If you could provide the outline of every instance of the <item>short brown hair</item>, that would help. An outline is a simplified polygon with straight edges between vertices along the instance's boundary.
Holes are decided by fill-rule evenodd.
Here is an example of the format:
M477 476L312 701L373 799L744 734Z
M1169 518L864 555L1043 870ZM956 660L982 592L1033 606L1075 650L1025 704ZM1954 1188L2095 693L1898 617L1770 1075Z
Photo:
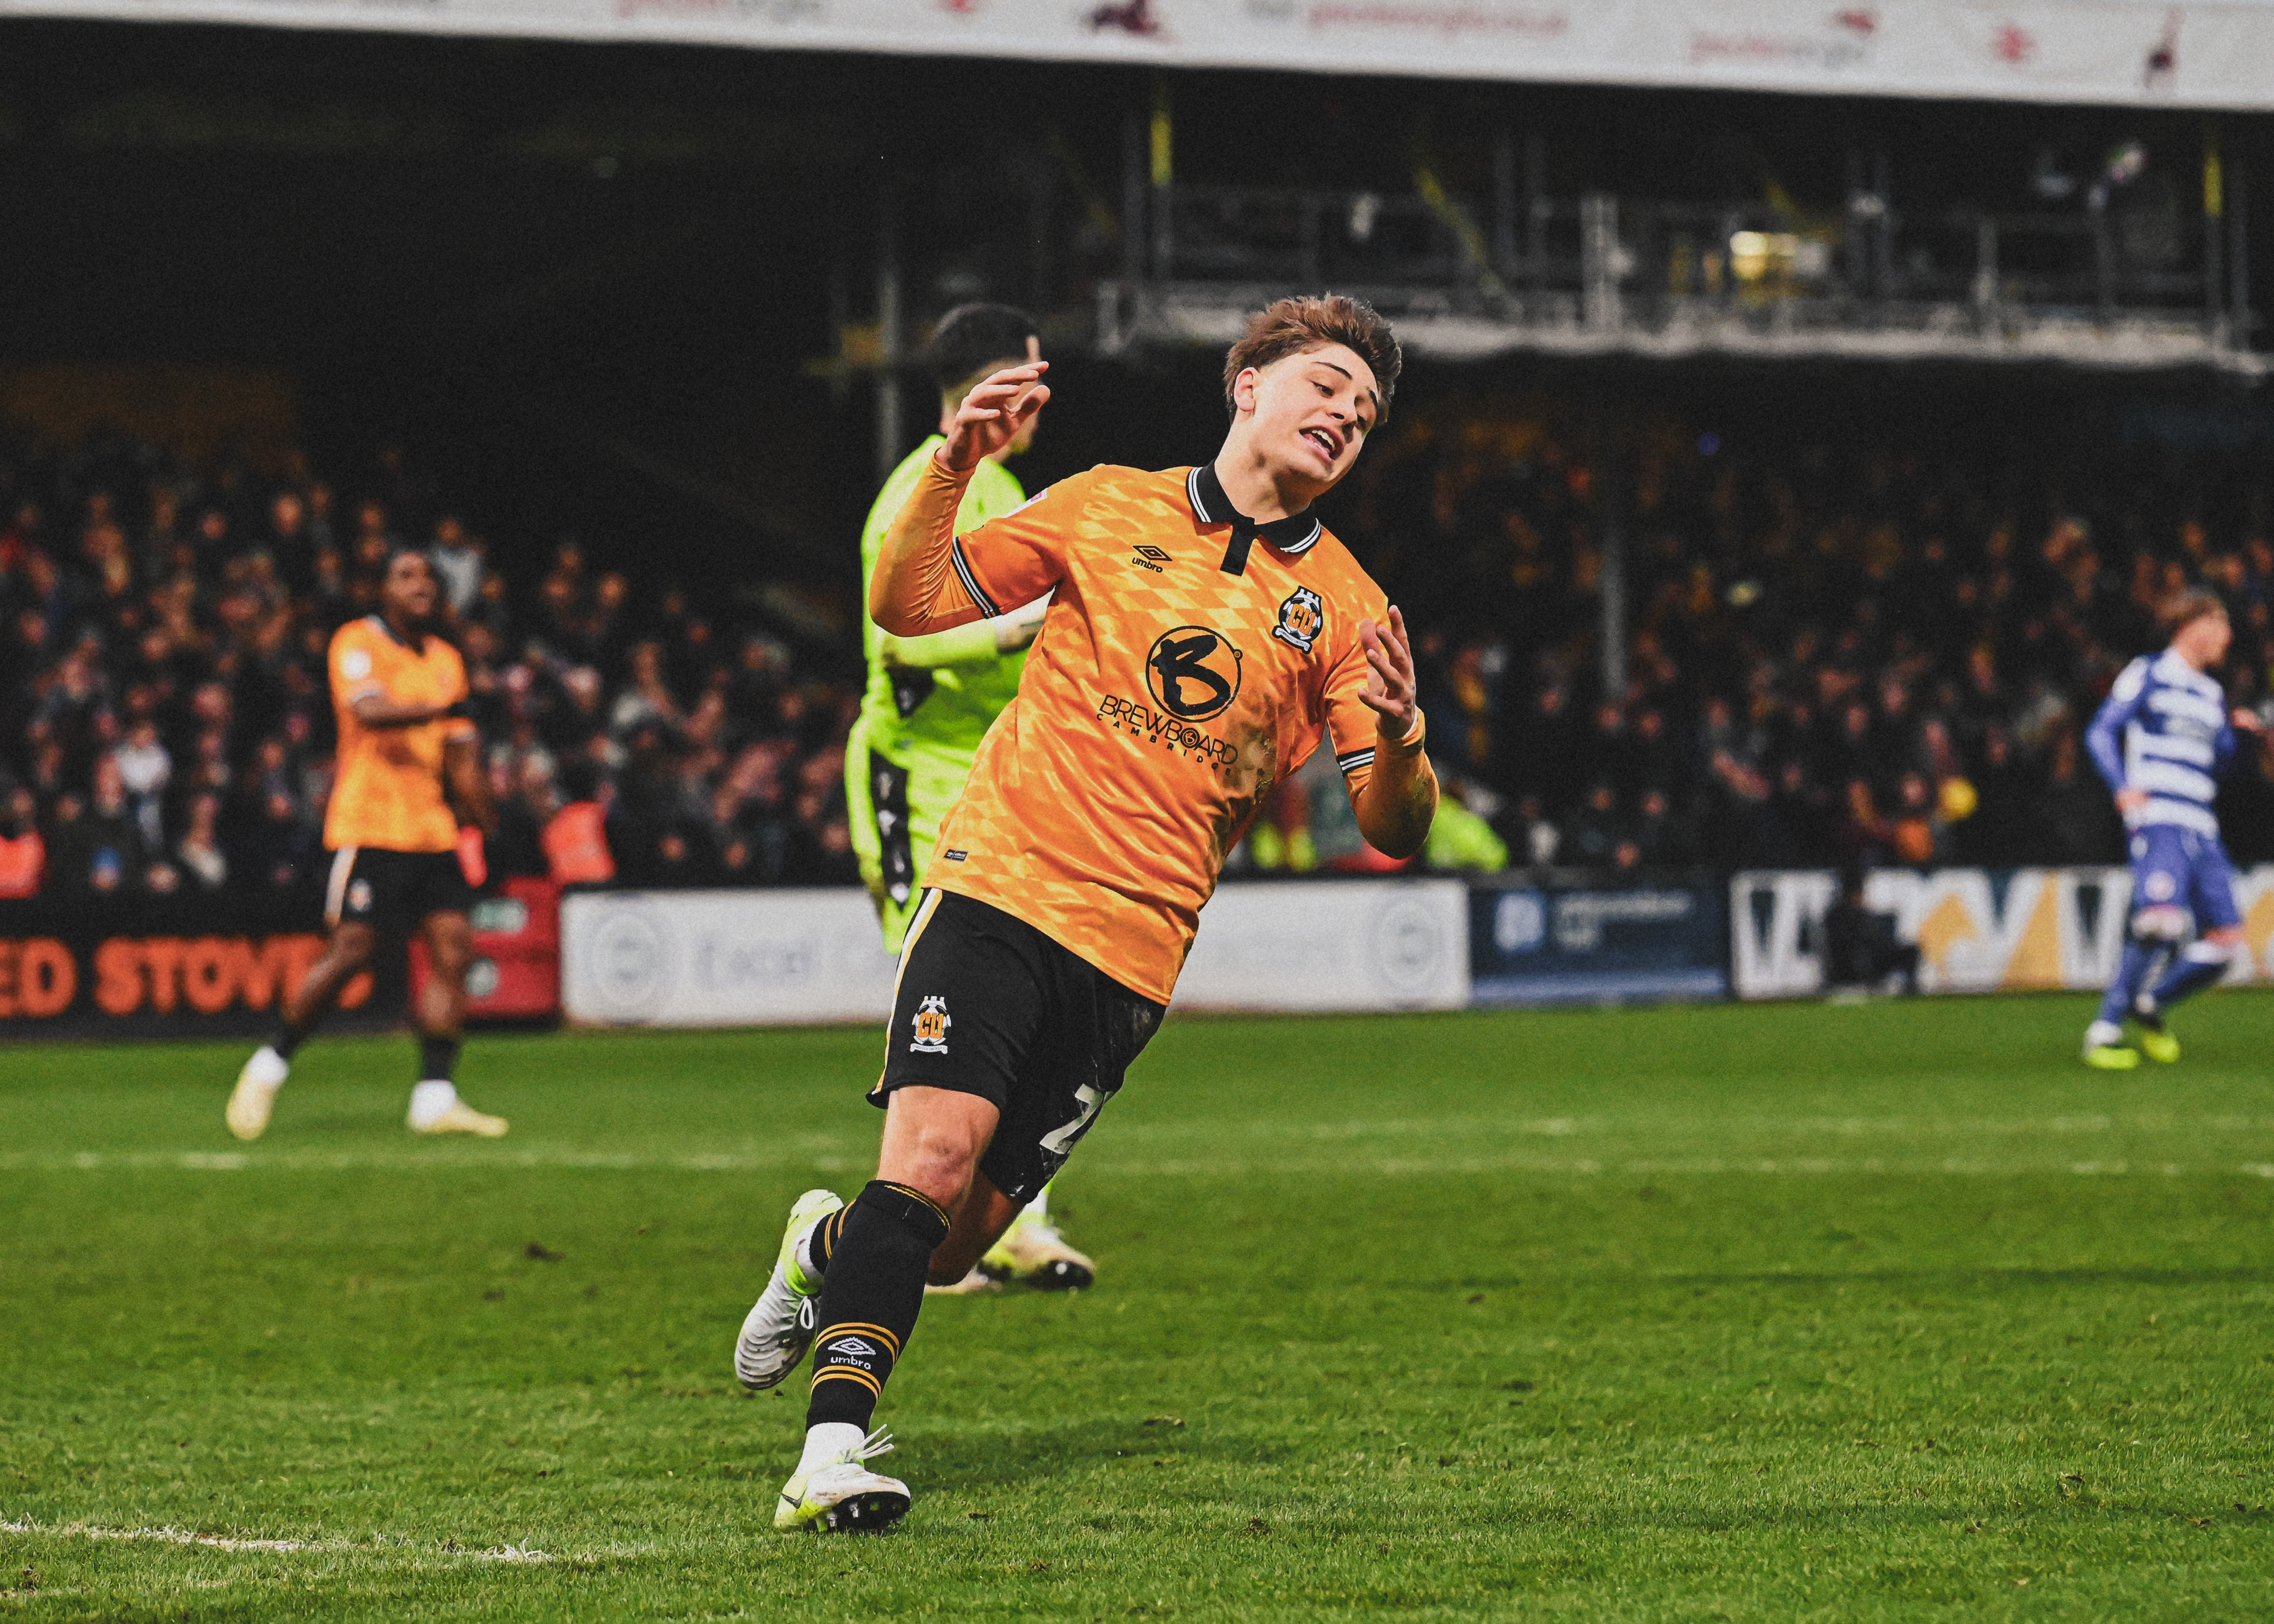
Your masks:
M2209 589L2190 586L2173 594L2159 606L2158 618L2170 633L2175 634L2195 620L2211 615L2226 616L2227 611L2224 601Z
M1402 363L1400 348L1388 323L1367 303L1344 296L1329 294L1284 297L1250 318L1245 335L1228 352L1223 378L1228 415L1236 416L1233 391L1236 380L1245 369L1263 367L1284 357L1329 344L1344 345L1367 362L1375 377L1379 415L1386 416Z

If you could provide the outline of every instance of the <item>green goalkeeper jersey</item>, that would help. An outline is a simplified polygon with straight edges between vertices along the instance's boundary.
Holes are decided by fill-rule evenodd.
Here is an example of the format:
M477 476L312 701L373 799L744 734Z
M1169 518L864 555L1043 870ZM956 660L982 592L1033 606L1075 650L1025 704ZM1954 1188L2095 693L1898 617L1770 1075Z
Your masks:
M924 440L893 471L871 507L862 533L862 614L868 675L862 715L869 747L897 759L914 752L955 755L968 764L988 727L1017 693L1027 650L930 670L890 666L882 659L882 633L867 613L868 586L878 559L885 533L913 490L926 463L945 440L936 433ZM1013 510L1027 500L1020 482L998 461L983 460L966 490L955 523L959 535Z

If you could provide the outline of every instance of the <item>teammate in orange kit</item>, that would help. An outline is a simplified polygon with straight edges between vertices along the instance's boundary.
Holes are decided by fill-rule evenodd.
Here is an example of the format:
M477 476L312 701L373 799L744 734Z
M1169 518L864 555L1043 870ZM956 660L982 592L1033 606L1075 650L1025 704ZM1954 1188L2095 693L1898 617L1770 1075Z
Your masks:
M337 771L326 822L325 844L334 853L325 899L330 942L284 1007L279 1034L245 1063L225 1116L232 1133L248 1141L263 1132L293 1055L353 977L369 965L380 931L420 933L432 971L414 1010L422 1059L407 1118L414 1132L501 1136L508 1125L460 1101L452 1076L461 1042L471 938L468 914L483 865L480 835L494 824L474 725L463 712L469 688L460 653L430 629L440 590L432 563L423 553L401 549L388 559L379 613L343 626L331 640L328 665L338 728ZM468 820L463 835L452 801Z
M1283 300L1254 317L1224 366L1231 431L1212 462L1156 473L1106 465L1062 481L1025 506L959 538L953 529L966 481L1048 400L1042 362L1003 369L969 394L884 543L869 595L875 622L896 637L930 634L1053 594L1016 696L985 735L964 793L944 822L902 955L884 1072L870 1098L887 1109L877 1177L848 1207L813 1192L794 1211L779 1267L753 1316L780 1325L778 1380L815 1348L806 1451L775 1508L778 1529L889 1525L908 1508L907 1487L864 1464L892 1445L868 1423L918 1316L925 1282L959 1280L1083 1136L1159 1023L1224 861L1276 786L1329 741L1367 839L1393 857L1420 849L1438 801L1402 618L1311 509L1350 470L1390 401L1400 358L1389 328L1365 304L1333 297Z

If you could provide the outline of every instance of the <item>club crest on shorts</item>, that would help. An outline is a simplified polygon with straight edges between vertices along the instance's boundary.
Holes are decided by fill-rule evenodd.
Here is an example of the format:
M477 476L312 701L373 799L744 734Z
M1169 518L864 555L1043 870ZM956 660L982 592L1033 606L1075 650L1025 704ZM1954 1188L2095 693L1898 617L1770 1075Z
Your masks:
M1318 593L1307 587L1299 587L1279 605L1278 620L1272 635L1305 653L1309 653L1324 627L1323 602Z
M361 913L370 909L373 897L373 889L368 880L358 878L352 882L347 891L347 902L350 911Z
M909 1051L919 1053L945 1054L948 1052L947 1033L953 1020L946 1009L944 996L925 996L913 1019L914 1036Z

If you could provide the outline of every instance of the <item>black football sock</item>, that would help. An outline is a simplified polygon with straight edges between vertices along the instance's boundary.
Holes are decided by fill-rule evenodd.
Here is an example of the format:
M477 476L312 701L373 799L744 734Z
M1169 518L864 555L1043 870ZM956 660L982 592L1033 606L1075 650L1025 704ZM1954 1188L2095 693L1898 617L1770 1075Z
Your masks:
M288 1021L281 1023L269 1041L269 1047L289 1063L297 1050L312 1033L317 1021L312 1018L305 1025L296 1026Z
M425 1036L420 1039L420 1074L414 1081L454 1081L455 1064L462 1047L462 1041L456 1037Z
M817 1306L813 1378L807 1426L845 1422L867 1429L883 1388L915 1326L921 1308L929 1261L949 1229L946 1213L912 1187L873 1180L847 1210Z
M815 1222L809 1231L805 1245L804 1267L815 1276L825 1275L830 1261L841 1237L844 1227L854 1207L848 1205L838 1208Z

